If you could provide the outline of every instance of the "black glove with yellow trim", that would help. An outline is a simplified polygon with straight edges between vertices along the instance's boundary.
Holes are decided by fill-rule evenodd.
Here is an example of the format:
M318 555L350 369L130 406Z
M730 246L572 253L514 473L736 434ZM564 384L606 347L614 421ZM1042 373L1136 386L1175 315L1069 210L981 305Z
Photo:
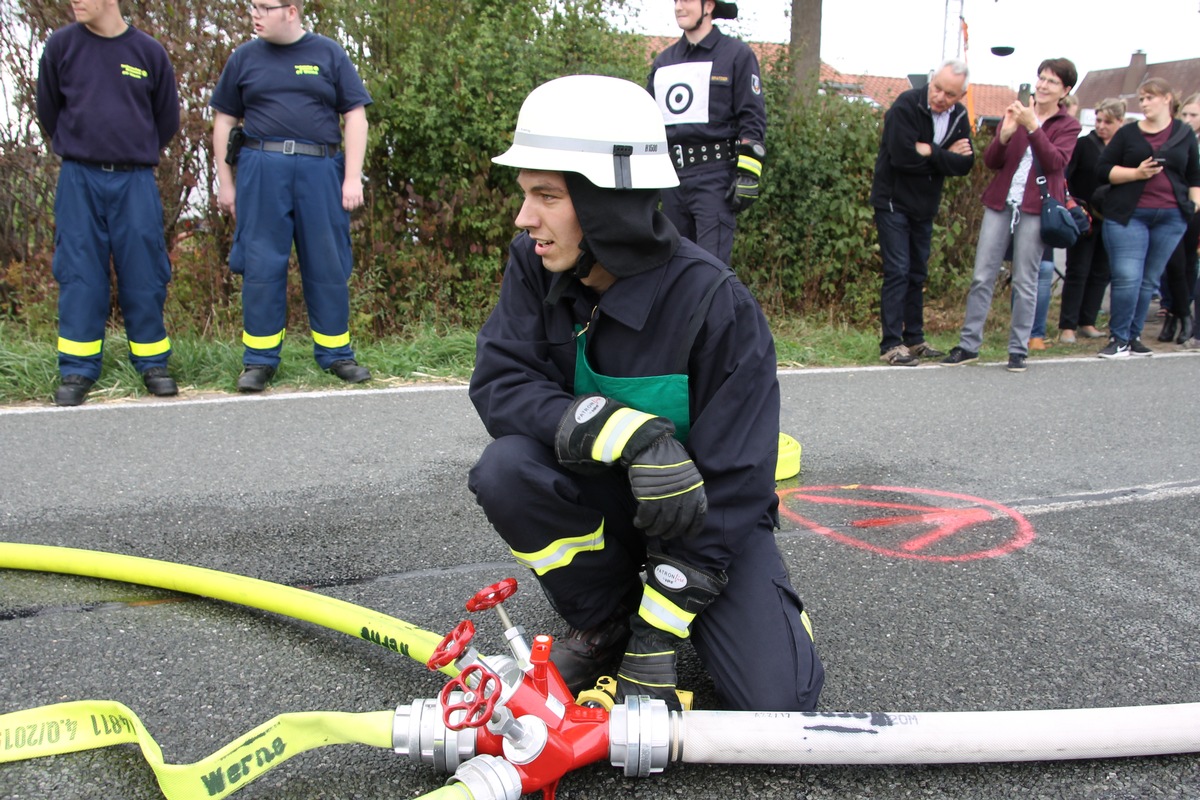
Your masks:
M736 151L738 158L735 176L726 194L726 199L733 211L739 213L749 208L759 197L761 175L766 155L765 147L761 143L753 141L737 142Z
M649 536L660 536L666 539L676 536L692 536L700 531L708 509L703 479L687 451L673 436L676 427L669 419L642 412L599 394L579 396L561 418L555 437L555 451L558 461L570 470L591 475L616 462L627 468L632 491L639 504L634 523Z
M647 563L647 579L639 612L631 617L630 625L632 633L617 675L616 700L621 703L629 696L644 695L664 700L672 710L680 710L681 706L676 692L676 648L689 634L692 621L720 595L728 582L724 573L711 573L688 566L659 552L651 551Z

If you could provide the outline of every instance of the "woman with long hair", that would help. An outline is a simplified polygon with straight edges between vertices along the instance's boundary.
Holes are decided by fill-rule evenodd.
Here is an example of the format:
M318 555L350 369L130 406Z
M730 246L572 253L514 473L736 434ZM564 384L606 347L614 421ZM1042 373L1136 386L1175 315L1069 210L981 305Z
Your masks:
M1200 153L1193 128L1174 117L1177 98L1167 80L1152 77L1138 86L1137 97L1144 119L1119 129L1101 155L1097 171L1098 181L1112 185L1104 202L1103 239L1109 255L1111 275L1111 297L1110 342L1098 355L1110 359L1153 354L1140 338L1150 303L1168 259L1179 243L1200 200Z
M1093 219L1092 233L1080 238L1066 253L1066 268L1062 291L1059 322L1059 340L1066 344L1076 343L1076 334L1085 338L1100 338L1104 335L1095 327L1109 279L1109 267L1107 254L1102 243L1102 213L1093 202L1093 193L1097 186L1096 169L1101 152L1125 121L1126 103L1122 99L1108 98L1095 105L1094 130L1079 139L1066 172L1068 186L1073 197L1087 208Z

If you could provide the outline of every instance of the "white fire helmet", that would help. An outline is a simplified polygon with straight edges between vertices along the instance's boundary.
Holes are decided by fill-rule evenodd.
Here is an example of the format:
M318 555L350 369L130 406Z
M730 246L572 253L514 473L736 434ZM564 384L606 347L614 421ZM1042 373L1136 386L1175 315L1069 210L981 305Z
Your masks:
M554 79L534 89L524 101L520 110L512 146L504 153L492 159L494 163L523 169L578 173L600 189L656 189L678 186L679 182L669 153L662 114L656 102L643 87L623 79L593 75L574 75Z

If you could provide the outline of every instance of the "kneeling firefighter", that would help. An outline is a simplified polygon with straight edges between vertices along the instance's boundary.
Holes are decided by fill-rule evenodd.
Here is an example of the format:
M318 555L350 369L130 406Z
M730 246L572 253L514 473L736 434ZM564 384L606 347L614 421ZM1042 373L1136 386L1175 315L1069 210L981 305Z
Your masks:
M497 305L479 333L470 396L493 439L469 474L469 487L518 562L531 569L570 630L553 644L552 658L574 692L588 687L617 663L618 697L650 694L676 708L676 649L690 637L724 704L733 709L812 710L825 677L805 612L774 541L778 503L774 481L779 431L779 393L773 340L760 307L727 266L680 234L658 210L661 189L678 183L658 106L640 86L620 79L581 75L558 78L535 89L522 104L512 146L493 162L516 168L524 197Z

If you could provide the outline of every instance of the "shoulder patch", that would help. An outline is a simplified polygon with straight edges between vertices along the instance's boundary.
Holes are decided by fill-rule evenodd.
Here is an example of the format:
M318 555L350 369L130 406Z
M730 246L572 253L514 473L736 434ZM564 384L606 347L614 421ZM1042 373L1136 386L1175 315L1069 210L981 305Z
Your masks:
M751 74L751 90L755 95L759 95L762 93L762 89L760 77L758 74Z

